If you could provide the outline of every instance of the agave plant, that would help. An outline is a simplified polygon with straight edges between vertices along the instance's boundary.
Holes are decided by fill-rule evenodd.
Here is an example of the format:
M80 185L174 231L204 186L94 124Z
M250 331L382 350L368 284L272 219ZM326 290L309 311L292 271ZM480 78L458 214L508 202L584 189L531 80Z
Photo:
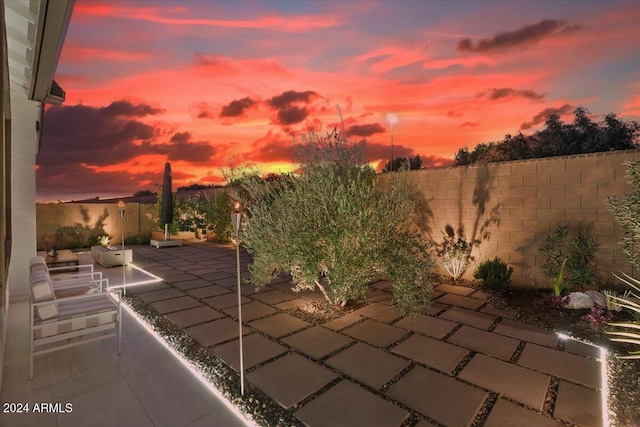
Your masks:
M613 336L612 341L626 343L636 345L640 345L640 280L631 277L623 273L623 278L614 274L615 277L632 288L630 292L625 292L624 296L610 296L621 308L629 310L632 314L635 320L626 322L609 323L609 325L614 327L619 330L607 331L607 334ZM627 352L627 355L622 355L617 357L624 359L640 359L640 350Z

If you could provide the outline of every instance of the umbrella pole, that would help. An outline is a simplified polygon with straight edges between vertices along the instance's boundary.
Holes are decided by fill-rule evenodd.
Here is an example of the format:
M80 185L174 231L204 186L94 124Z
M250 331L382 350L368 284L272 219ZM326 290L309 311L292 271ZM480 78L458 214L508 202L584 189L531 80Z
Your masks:
M168 240L168 224L165 224L165 240Z

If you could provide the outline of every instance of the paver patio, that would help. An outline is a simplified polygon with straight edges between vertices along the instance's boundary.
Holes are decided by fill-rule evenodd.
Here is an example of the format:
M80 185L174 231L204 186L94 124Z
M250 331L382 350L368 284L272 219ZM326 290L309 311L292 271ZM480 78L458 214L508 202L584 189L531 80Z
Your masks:
M526 426L597 426L602 424L599 349L588 344L560 340L557 334L511 319L487 303L483 291L441 283L434 288L432 308L412 318L403 318L393 303L390 283L383 281L371 285L371 303L329 321L312 321L313 317L301 311L323 298L318 292L293 293L286 281L280 280L257 292L245 284L242 289L245 379L291 413L300 425L317 426L483 426L521 425ZM181 247L160 249L134 245L134 262L164 279L166 285L128 289L177 326L184 329L205 348L238 372L239 368L238 315L235 269L235 248L207 243L188 243ZM242 254L242 274L246 277L250 256Z

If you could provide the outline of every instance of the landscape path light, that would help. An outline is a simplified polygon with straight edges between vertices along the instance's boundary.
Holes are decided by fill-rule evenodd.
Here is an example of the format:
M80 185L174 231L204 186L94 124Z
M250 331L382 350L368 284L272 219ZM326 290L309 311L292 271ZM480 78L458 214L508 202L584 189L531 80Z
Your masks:
M126 295L126 267L125 244L125 229L124 231L125 223L125 209L126 205L124 201L120 200L118 203L118 207L120 215L121 221L121 238L122 260L123 282L123 294Z
M241 296L241 285L240 262L240 232L242 215L240 211L240 203L236 202L234 211L231 215L236 239L236 253L237 275L238 308L239 338L239 351L240 371L241 395L244 395L244 377L243 354L243 342Z
M391 136L390 151L390 155L389 172L393 172L393 137L394 125L398 122L398 118L395 114L389 113L386 118L389 123L391 127Z

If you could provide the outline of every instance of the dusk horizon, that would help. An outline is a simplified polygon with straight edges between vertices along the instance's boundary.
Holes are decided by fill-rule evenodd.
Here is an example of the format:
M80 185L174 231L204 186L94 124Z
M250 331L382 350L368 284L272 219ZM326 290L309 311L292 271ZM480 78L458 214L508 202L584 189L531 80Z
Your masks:
M266 174L293 171L292 146L308 131L323 135L342 125L349 140L366 142L366 157L379 171L389 159L392 134L395 158L420 155L426 168L449 165L458 149L503 139L508 134L531 134L543 128L547 115L558 114L564 122L572 122L575 107L587 108L596 123L612 112L625 121L640 121L640 59L638 52L640 5L630 1L596 2L494 2L490 1L428 2L156 2L76 1L55 79L66 92L65 104L46 108L41 147L37 159L37 202L130 196L139 190L158 190L166 160L171 162L174 187L223 183L222 169L249 164Z

